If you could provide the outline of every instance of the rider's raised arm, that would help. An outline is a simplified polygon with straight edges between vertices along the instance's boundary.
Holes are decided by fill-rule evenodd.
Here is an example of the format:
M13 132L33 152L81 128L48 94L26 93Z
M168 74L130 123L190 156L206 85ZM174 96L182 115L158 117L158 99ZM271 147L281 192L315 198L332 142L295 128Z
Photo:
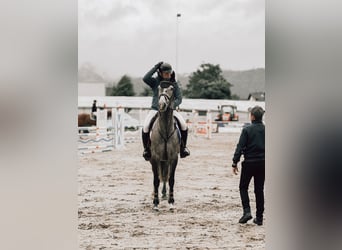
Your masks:
M147 72L143 78L143 81L153 89L153 88L157 87L158 82L157 81L154 77L153 79L153 74L157 71L160 66L161 63L159 63L155 65L151 70Z

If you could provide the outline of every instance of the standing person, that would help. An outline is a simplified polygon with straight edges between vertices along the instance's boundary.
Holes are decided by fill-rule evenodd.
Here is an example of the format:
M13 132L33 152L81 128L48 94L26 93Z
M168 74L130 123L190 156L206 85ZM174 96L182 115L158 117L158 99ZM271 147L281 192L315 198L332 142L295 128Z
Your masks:
M158 96L159 92L158 87L161 81L163 80L172 82L174 85L174 95L175 97L173 114L177 120L180 126L181 138L180 153L180 157L183 158L190 155L190 151L186 148L188 134L188 130L187 125L183 117L176 111L176 107L180 105L182 101L182 95L178 84L175 79L175 73L172 69L171 65L167 63L159 62L149 71L146 74L143 78L143 81L148 85L149 85L153 92L153 96L151 109L148 114L144 122L142 133L142 139L144 148L143 156L147 162L151 157L150 140L150 136L149 131L152 119L158 111ZM157 78L152 76L157 72Z
M265 127L262 121L264 111L260 106L256 106L251 109L250 117L252 124L244 128L241 133L240 138L235 151L232 164L233 172L236 176L238 173L238 169L237 164L240 160L241 155L244 154L244 160L241 165L242 165L239 188L243 209L243 216L240 218L239 223L246 224L248 220L252 219L248 193L248 189L252 176L254 179L254 189L256 200L256 218L252 221L258 225L263 225L264 199L265 166Z
M91 115L95 118L97 117L95 116L97 115L93 114L97 112L97 104L96 106L97 101L95 100L94 99L92 106Z

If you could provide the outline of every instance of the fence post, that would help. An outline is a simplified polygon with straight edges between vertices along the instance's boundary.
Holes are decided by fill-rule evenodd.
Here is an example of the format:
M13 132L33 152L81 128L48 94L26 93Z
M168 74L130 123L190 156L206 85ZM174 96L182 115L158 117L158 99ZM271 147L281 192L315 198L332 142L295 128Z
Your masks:
M197 110L193 110L192 112L193 114L193 125L192 123L193 127L193 131L194 135L197 135L198 123L198 112Z
M123 108L113 108L112 111L113 117L112 115L113 123L115 138L115 148L118 149L124 147L124 132L123 117L124 111L123 113Z
M209 139L213 138L212 137L212 121L211 114L210 110L207 111L206 122L207 136L205 136Z
M98 128L102 128L107 127L107 110L105 109L103 110L97 110L96 115L96 127Z

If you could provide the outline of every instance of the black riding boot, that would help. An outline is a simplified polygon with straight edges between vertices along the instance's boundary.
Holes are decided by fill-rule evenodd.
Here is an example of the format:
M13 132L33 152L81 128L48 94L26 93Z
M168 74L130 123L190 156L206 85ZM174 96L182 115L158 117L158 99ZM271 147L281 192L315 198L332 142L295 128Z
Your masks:
M252 219L251 211L250 208L245 208L244 211L243 216L240 218L239 223L243 224L247 223L248 220Z
M151 157L150 142L150 137L149 133L144 133L142 130L142 138L144 149L143 156L146 161L149 161Z
M188 129L184 131L182 129L181 132L181 138L180 153L180 157L183 158L184 158L190 155L190 152L186 146L187 142L188 133Z

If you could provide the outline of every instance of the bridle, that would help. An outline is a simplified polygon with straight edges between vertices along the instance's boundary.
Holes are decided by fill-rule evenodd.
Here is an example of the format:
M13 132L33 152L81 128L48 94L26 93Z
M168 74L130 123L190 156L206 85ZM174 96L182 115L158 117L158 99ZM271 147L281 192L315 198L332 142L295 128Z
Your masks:
M165 99L165 104L166 106L164 111L168 110L167 109L167 108L171 108L173 107L169 107L171 102L170 101L173 95L172 93L171 97L165 93L160 93L158 99L160 100L161 97L164 97ZM160 112L164 112L160 110L160 106L158 110Z
M166 157L166 161L167 159L167 144L168 140L172 137L176 130L177 129L173 128L172 131L166 131L166 137L164 134L163 135L159 129L158 131L159 133L164 142L164 154ZM171 101L170 101L173 96L173 91L171 96L170 96L165 93L161 93L159 96L159 101L161 97L164 97L165 99L165 106L166 104L165 110L161 111L160 108L160 106L158 112L159 112L159 116L163 111L164 113L167 109L171 109L174 107L170 107Z
M165 101L167 105L167 107L170 103L170 98L167 94L163 93L162 92L159 96L159 100L162 96L163 97L166 99Z

